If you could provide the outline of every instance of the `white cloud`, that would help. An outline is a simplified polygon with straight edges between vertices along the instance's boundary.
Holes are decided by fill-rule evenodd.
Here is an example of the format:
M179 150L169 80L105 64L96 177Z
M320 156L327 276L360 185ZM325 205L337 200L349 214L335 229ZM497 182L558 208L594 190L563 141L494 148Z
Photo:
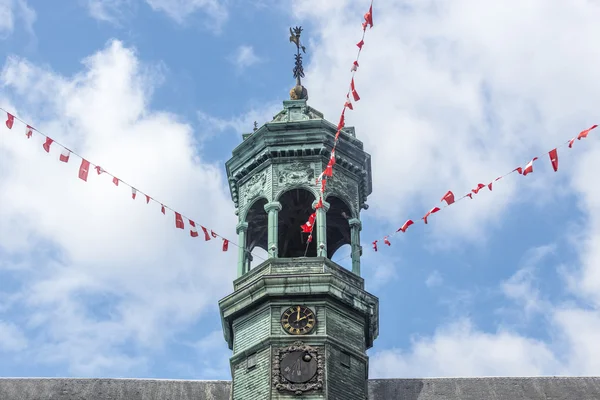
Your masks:
M240 71L253 65L258 63L262 60L256 55L252 46L240 45L236 50L229 58L232 63L237 67L238 71Z
M592 342L600 317L600 190L595 183L600 166L600 146L596 130L588 138L576 143L574 149L559 148L560 172L552 172L546 152L596 122L595 105L600 89L595 70L600 63L600 50L587 39L599 35L600 3L591 2L506 1L492 4L473 0L444 1L438 0L379 1L374 6L375 29L368 30L355 81L361 99L354 111L346 113L346 123L357 127L357 135L372 155L374 189L368 214L394 230L408 218L420 218L449 188L459 197L479 183L486 183L539 155L534 175L523 177L515 174L494 184L492 194L485 189L473 200L463 201L432 217L426 229L415 225L412 234L426 235L423 242L431 247L464 245L465 241L493 246L489 235L502 223L507 212L524 205L548 208L575 193L583 219L554 240L569 243L581 256L560 267L551 252L541 251L530 260L534 265L543 260L545 268L557 267L577 303L566 298L550 302L536 274L537 267L525 267L506 282L497 282L502 294L530 313L547 319L549 339L535 339L501 325L497 329L479 328L468 320L440 326L433 335L415 338L409 349L375 351L371 368L374 376L530 375L571 373L599 374L598 354L584 350L598 347ZM360 19L366 10L363 5L345 0L326 2L311 0L294 4L294 16L312 23L305 29L312 34L305 83L311 95L311 105L324 112L329 120L336 120L350 76L349 72L360 36Z
M119 24L122 19L123 19L126 12L132 5L131 0L87 0L88 11L92 17L98 20L108 22L115 24Z
M444 283L443 282L443 278L441 274L438 270L435 270L430 273L426 279L425 284L428 288L433 288L439 286Z
M431 1L378 2L375 7L375 28L368 31L356 81L361 100L352 112L346 113L347 123L357 126L357 134L373 157L374 188L369 213L402 224L407 217L419 218L450 189L459 197L481 182L486 184L568 138L591 123L593 98L600 88L591 66L600 61L600 51L587 43L597 28L594 20L600 13L598 7L590 3L556 4L539 0L504 2L493 5L472 0L449 2ZM323 111L332 120L339 113L360 34L359 17L365 12L356 4L345 1L331 2L306 1L296 5L296 16L315 22L308 30L313 36L305 83L311 95L311 105ZM509 205L531 200L531 190L560 185L562 175L550 175L548 161L540 160L536 165L536 174L525 178L513 175L495 184L493 194L484 189L473 201L467 199L431 219L429 232L446 242L458 237L477 241L486 239L490 227L501 223L503 214ZM585 59L586 63L573 63L579 59Z
M13 32L15 28L15 23L19 22L27 32L29 34L33 36L34 34L33 29L33 25L37 17L36 12L28 4L26 0L0 0L0 39L7 39Z
M228 19L228 11L225 2L221 0L145 0L145 3L157 12L162 12L179 24L183 24L190 15L195 13L201 11L206 15L207 19L205 24L207 28L213 29L219 31L222 25ZM122 22L126 16L136 4L133 0L87 0L88 11L93 18L118 25Z
M12 32L14 28L14 16L13 7L14 3L13 0L0 0L0 38L4 39L9 36Z
M175 230L173 213L162 215L158 204L147 204L141 194L134 202L126 186L115 187L108 176L91 173L87 183L77 179L78 161L74 156L68 164L56 162L60 149L54 144L49 155L42 150L40 136L25 139L23 126L16 122L10 134L2 123L0 147L0 233L2 250L8 257L9 272L27 276L22 287L6 294L12 301L11 312L22 312L25 318L21 329L45 332L28 343L31 355L36 361L66 364L72 374L88 376L130 374L144 370L148 357L179 331L191 325L221 296L229 292L235 269L236 257L235 247L223 254L219 240L207 242L191 238L186 230ZM206 163L194 149L196 145L191 127L180 121L182 117L146 108L157 80L154 70L139 63L134 52L113 40L106 48L84 60L84 70L73 76L61 76L16 57L8 58L0 77L2 86L12 92L17 114L51 137L66 144L121 178L200 223L235 241L235 218L220 166ZM123 353L122 348L135 342L134 350ZM21 260L14 266L10 259Z
M280 101L253 108L241 115L233 116L228 119L214 117L201 111L197 113L198 118L202 126L209 131L220 132L231 130L238 133L252 133L255 121L258 127L262 126L264 123L272 121L273 117L283 108Z
M221 0L145 0L155 11L161 11L165 13L174 20L179 23L183 23L188 16L198 11L204 12L208 18L205 24L208 27L219 30L221 26L228 18L228 13L225 1Z
M410 351L406 353L396 349L378 352L371 356L370 376L383 378L400 377L485 376L499 376L504 375L525 376L552 374L562 370L560 364L546 344L541 341L524 337L516 333L504 330L491 333L485 333L475 328L468 319L462 319L438 330L432 337L418 337L413 339Z
M16 352L24 350L27 346L27 340L25 336L21 330L15 325L9 322L1 321L0 319L0 352Z

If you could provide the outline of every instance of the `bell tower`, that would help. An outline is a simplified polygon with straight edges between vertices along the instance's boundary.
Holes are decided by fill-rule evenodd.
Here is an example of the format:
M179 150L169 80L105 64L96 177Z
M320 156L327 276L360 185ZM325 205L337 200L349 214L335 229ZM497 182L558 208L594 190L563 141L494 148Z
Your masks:
M283 109L269 122L244 135L242 143L235 148L226 166L232 196L239 219L237 230L240 246L234 291L219 302L225 339L233 353L231 360L232 400L301 398L312 399L366 400L367 396L368 360L366 353L378 335L378 299L364 290L364 280L360 277L361 236L360 210L369 208L365 202L372 189L370 155L365 152L352 127L343 128L335 152L334 174L327 183L323 198L323 207L316 207L321 191L315 180L329 163L338 126L322 118L323 114L307 105L308 93L300 81L303 76L300 35L302 28L290 29L290 41L296 44L295 86L290 92L290 100L283 101ZM353 261L351 272L330 260L343 245ZM311 241L300 228L316 208L316 220ZM261 261L251 253L258 247L267 251L267 258Z

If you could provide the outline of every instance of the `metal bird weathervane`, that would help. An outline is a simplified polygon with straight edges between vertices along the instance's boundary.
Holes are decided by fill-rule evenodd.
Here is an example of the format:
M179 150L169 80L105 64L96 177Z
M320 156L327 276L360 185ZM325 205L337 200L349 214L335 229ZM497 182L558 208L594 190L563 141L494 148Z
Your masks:
M300 42L300 36L302 32L302 27L290 28L290 36L289 41L295 43L297 48L297 52L295 55L295 65L293 71L293 75L296 80L296 86L290 90L290 98L293 100L308 99L308 94L306 88L303 87L301 83L301 78L305 77L302 62L302 55L300 51L301 49L303 53L306 53L306 49L304 45Z

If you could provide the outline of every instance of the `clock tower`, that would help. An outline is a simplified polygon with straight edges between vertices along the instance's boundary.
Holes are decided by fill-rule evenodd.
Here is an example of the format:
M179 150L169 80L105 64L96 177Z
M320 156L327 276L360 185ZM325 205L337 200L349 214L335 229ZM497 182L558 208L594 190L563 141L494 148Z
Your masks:
M368 360L366 353L378 335L378 299L364 290L364 280L360 277L361 235L360 211L368 207L365 202L372 189L370 155L365 152L352 127L343 128L335 153L334 173L328 182L323 198L323 207L316 208L321 188L314 182L330 160L337 126L323 118L323 114L307 105L308 95L300 80L302 76L300 28L295 28L290 39L297 47L295 75L297 84L290 92L291 99L283 102L283 109L271 121L243 136L243 142L233 150L232 158L226 163L227 175L238 218L239 252L234 292L219 302L225 339L233 353L230 360L233 400L289 399L293 398L355 400L367 400ZM300 227L316 209L317 216L312 242ZM351 259L351 271L330 260L335 253L339 259L347 254ZM257 247L268 252L265 260L252 255Z

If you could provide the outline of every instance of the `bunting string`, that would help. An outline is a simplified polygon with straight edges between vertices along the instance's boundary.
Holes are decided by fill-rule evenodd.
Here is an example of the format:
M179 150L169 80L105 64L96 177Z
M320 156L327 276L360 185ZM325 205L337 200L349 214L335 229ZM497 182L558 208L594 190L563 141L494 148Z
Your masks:
M467 198L472 200L474 195L476 195L483 189L487 187L488 191L493 191L493 185L497 182L516 172L519 175L526 176L533 173L534 162L543 156L535 156L523 167L519 166L509 172L499 176L487 184L482 183L478 183L471 191L457 199L452 191L446 192L439 201L446 204L432 207L421 219L426 224L428 224L428 219L434 214L457 203L458 202ZM590 132L598 127L598 125L594 125L589 128L582 131L576 136L561 144L547 152L554 173L558 171L558 150L565 147L572 148L576 140L586 139ZM412 219L408 219L404 224L395 231L390 233L379 239L374 240L371 244L374 251L377 252L379 247L378 244L381 241L388 246L392 246L390 239L400 232L405 233L409 227L416 223ZM351 252L349 254L337 260L338 263L350 257L355 253Z
M228 251L230 245L240 248L240 245L216 233L211 229L196 223L194 220L179 212L120 178L107 171L99 165L91 162L78 153L59 142L49 137L5 109L0 107L0 110L6 113L7 118L5 124L9 130L13 130L15 120L21 122L25 127L25 138L30 139L34 132L42 136L44 140L42 147L48 153L50 153L51 146L59 146L61 149L59 161L68 163L73 155L81 159L81 163L78 174L79 179L87 182L88 176L91 169L94 169L98 175L107 175L112 178L112 182L115 186L124 185L131 189L131 196L134 201L138 195L145 196L146 204L149 204L151 201L161 206L161 211L165 216L167 210L173 213L175 220L175 228L185 230L185 220L188 221L190 237L199 237L198 226L202 231L205 241L209 241L218 238L222 240L221 247L224 252ZM265 262L265 258L259 256L253 253L250 254Z
M345 100L338 124L331 152L330 158L326 167L316 180L316 184L319 189L320 194L319 201L313 213L309 217L307 223L301 226L302 231L309 234L309 239L312 240L312 228L308 232L307 224L313 224L316 217L316 210L323 206L323 198L327 182L327 180L333 177L333 167L336 162L335 152L339 141L340 134L345 126L345 115L346 109L353 110L354 108L353 104L359 101L360 97L356 89L354 79L359 67L359 61L362 50L367 29L373 27L373 0L371 0L369 9L363 16L361 40L356 45L358 48L357 54L350 69L351 73L350 83L346 95ZM307 239L307 245L305 255L308 250L309 241ZM349 98L352 93L352 100Z

